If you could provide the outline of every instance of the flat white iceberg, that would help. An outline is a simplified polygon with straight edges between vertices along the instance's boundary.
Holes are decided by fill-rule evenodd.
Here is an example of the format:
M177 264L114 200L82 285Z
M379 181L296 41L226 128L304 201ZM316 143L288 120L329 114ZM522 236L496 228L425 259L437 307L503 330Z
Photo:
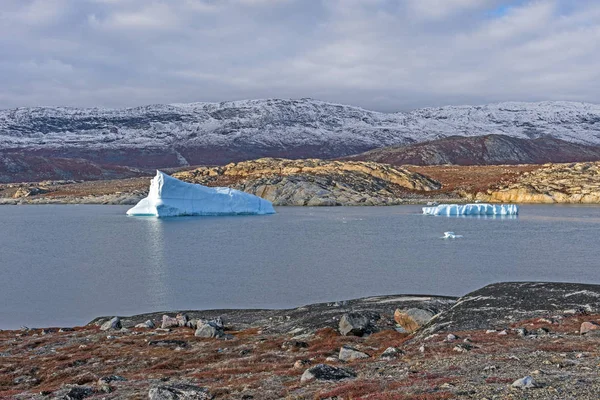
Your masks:
M148 196L140 201L137 205L127 211L128 216L153 216L160 217L183 216L207 216L230 215L262 215L275 213L272 203L257 196L233 189L222 187L212 188L197 184L187 183L158 171L156 176L152 179Z
M461 238L464 236L460 235L456 235L454 232L448 231L449 232L444 232L444 236L440 238L445 239L450 239Z
M476 204L442 204L432 207L423 207L423 214L432 215L457 216L466 215L480 215L497 216L518 215L518 206L514 204L503 204L497 205L482 203L478 203Z

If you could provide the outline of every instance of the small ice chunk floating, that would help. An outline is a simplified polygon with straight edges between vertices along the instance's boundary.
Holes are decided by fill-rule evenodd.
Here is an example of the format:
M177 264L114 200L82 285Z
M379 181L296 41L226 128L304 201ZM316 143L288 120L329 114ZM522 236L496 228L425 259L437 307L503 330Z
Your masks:
M275 213L272 203L257 196L233 189L222 187L207 187L202 185L187 183L165 174L158 170L156 175L151 181L149 192L147 197L139 201L137 205L127 211L128 216L150 216L161 217L184 216L209 216L232 215L262 215Z
M440 238L445 239L450 239L461 238L464 236L460 235L456 235L454 232L448 231L449 232L444 232L444 236Z
M505 216L514 215L518 215L518 206L515 204L501 204L497 205L484 203L478 203L474 204L442 204L431 207L422 207L423 214L430 215L456 216L469 215Z

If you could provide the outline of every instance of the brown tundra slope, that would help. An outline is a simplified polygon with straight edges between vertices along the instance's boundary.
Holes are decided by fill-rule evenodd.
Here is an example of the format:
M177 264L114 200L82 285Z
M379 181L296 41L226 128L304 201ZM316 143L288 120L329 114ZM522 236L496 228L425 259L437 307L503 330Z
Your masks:
M413 144L395 146L376 149L364 153L342 158L346 160L353 160L370 161L395 165L441 165L445 164L460 165L500 165L529 164L558 163L600 160L600 147L570 142L550 137L543 137L532 139L526 139L494 134L474 137L452 136L441 139Z

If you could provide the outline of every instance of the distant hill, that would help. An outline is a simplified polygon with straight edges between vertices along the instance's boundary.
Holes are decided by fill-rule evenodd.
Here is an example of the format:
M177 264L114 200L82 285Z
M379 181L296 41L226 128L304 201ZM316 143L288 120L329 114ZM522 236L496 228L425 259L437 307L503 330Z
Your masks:
M102 165L84 159L68 158L54 158L35 156L20 153L0 154L0 183L23 182L34 182L46 180L94 180L135 177L144 175L148 175L149 171L145 171L135 168L113 165Z
M503 103L475 106L455 106L419 109L407 112L385 113L370 111L357 107L307 99L266 99L227 102L154 105L122 109L43 107L0 110L0 155L5 161L0 164L0 177L4 181L60 179L64 176L121 177L131 176L131 170L115 170L116 165L142 169L180 167L192 165L219 165L264 157L277 157L293 159L317 158L328 159L343 157L387 146L405 146L403 152L414 149L414 157L392 161L396 163L441 163L452 162L469 164L597 160L597 150L586 146L600 146L600 105L573 102ZM455 135L471 139L454 139L442 140ZM506 135L503 139L491 135ZM436 143L420 146L422 142Z
M440 165L444 164L465 165L535 164L576 162L600 160L600 146L580 144L566 141L551 137L542 137L534 139L525 139L512 137L504 135L486 135L474 137L453 136L437 140L403 146L395 146L382 148L343 158L349 160L371 161L396 165Z
M265 157L304 158L337 158L387 146L412 144L454 136L472 137L499 134L524 139L551 137L580 144L600 145L600 105L573 102L503 103L475 106L454 106L419 109L407 112L384 113L310 99L267 99L226 102L154 105L122 109L44 107L0 110L0 153L25 151L31 155L56 158L82 158L101 164L125 165L135 167L166 167L219 164Z

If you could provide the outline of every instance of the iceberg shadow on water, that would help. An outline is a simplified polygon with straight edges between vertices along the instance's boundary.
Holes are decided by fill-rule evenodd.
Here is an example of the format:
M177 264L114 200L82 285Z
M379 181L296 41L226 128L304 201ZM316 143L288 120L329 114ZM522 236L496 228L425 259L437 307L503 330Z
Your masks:
M257 196L233 189L222 187L212 188L197 184L188 183L167 175L158 170L156 175L151 181L149 192L147 197L139 201L137 205L127 211L127 216L163 217L186 216L213 216L236 215L266 215L275 213L272 203Z

